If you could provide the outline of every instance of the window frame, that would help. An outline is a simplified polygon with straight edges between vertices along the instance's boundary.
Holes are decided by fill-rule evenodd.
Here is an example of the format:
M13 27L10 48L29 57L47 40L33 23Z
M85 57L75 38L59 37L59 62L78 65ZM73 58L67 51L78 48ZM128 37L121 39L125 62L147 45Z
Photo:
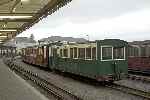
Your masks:
M74 49L75 48L71 47L69 49L69 58L73 59L74 57ZM72 53L72 57L71 58L71 53ZM72 48L72 52L71 51Z
M43 46L43 55L45 59L47 56L47 47L45 46Z
M83 59L85 60L85 49L83 46L83 48L79 47L78 50L78 59ZM83 49L84 49L83 51L84 51L83 55L84 53L83 58L82 57L81 53L82 54L80 50Z
M124 51L123 55L124 53L124 58L122 59L114 59L114 46L106 45L102 46L100 46L101 48L101 59L99 60L103 61L107 61L120 60L126 60L126 47L124 45L123 49L124 47ZM102 58L103 54L102 53L102 48L105 47L111 47L112 49L112 59L103 60Z
M73 59L78 59L78 47L76 46L74 46L73 49ZM75 57L75 47L77 51L76 50L76 55L77 57Z
M112 61L113 59L113 46L107 45L103 45L105 46L101 46L101 61ZM111 59L103 60L103 51L102 53L103 50L102 49L107 47L111 47L112 51L111 49L112 55L111 54L112 58Z
M92 57L92 47L85 47L85 60L93 60ZM90 58L87 58L87 48L90 48L91 50L90 54Z
M54 49L50 46L48 47L49 57L52 57L53 55L53 50L51 49Z
M61 58L69 58L69 52L68 48L66 48L61 49L64 50L62 51L63 53L63 57ZM64 51L66 49L67 51L67 56L68 57L64 56Z
M126 47L123 47L123 52L124 50L123 55L123 59L113 59L116 60L125 60L126 58Z

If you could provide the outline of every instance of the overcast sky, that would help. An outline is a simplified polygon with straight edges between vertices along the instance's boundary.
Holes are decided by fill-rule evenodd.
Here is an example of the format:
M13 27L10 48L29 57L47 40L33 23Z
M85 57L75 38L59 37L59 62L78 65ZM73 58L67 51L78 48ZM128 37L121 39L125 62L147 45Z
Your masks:
M74 0L66 6L62 8L58 11L44 19L38 23L28 30L20 34L19 36L30 36L31 33L35 34L34 35L36 40L43 38L57 35L58 36L66 36L79 37L88 39L87 35L89 35L90 40L98 40L108 38L118 38L123 39L128 41L139 40L143 40L150 39L150 0Z

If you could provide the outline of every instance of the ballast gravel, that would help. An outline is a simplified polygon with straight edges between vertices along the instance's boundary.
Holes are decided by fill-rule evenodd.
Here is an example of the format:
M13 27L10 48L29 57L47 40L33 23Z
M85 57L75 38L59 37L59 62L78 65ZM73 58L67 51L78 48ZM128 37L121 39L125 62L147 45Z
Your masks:
M59 74L54 73L56 72L45 71L41 69L40 69L36 66L32 66L24 63L19 59L17 59L16 62L18 64L26 69L38 74L41 77L58 86L64 89L69 91L74 94L82 98L84 99L82 100L148 100L140 97L125 93L109 88L108 88L104 86L99 86L101 85L97 86L88 84L84 82L72 79L73 78L63 76ZM124 79L122 82L120 81L121 82L119 83L123 83Z

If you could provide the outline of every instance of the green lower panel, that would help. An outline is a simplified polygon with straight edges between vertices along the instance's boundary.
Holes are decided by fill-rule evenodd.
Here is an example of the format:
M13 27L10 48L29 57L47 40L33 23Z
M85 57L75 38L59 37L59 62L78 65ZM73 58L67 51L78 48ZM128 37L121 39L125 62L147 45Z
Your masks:
M55 66L52 67L52 68L60 70L66 72L74 73L75 74L85 76L90 78L94 78L94 79L100 76L114 75L122 73L127 74L128 70L127 72L127 62L125 61L116 61L115 65L114 62L115 61L107 61L103 62L96 60L90 60L74 59L62 58L58 58L58 59L54 61L55 65Z

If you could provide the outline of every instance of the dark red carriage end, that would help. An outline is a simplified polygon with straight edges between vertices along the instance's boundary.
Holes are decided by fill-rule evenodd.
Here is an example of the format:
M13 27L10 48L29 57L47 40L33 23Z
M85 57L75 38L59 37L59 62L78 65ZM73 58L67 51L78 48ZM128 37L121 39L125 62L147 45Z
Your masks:
M134 71L140 71L143 72L141 71L145 72L144 71L148 72L149 71L150 73L150 57L129 57L128 60L128 69Z

